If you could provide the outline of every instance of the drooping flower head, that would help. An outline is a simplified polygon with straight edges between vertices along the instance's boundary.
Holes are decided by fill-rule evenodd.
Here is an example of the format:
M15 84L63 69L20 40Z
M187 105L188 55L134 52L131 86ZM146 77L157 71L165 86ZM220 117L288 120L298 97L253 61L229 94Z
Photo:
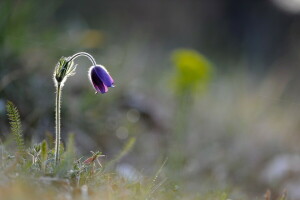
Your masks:
M114 81L105 67L96 63L94 59L90 54L84 52L80 52L68 57L61 57L61 58L57 64L54 73L54 81L56 85L60 85L62 87L64 86L64 82L66 81L68 77L74 75L75 73L76 66L73 61L75 59L78 57L83 56L87 57L93 64L89 71L89 77L92 84L96 91L96 93L105 93L108 91L108 87L114 87Z
M108 91L108 87L114 87L114 81L104 66L100 65L95 65L97 66L92 66L89 71L89 74L90 80L96 91L97 94L99 92L102 93L102 94L107 92Z
M61 120L60 113L61 101L61 97L62 89L68 77L74 75L76 67L73 61L77 58L83 56L88 58L92 62L92 66L90 69L89 74L90 80L97 92L105 93L108 91L108 87L114 87L114 82L112 78L109 74L107 70L102 66L97 64L94 58L89 54L85 52L79 52L69 57L62 57L57 64L55 68L53 78L55 83L56 89L56 98L55 121L56 125L55 150L54 154L56 166L59 163L60 157L61 130ZM91 159L92 163L96 158L100 156L99 153L95 153ZM86 163L90 161L88 160Z

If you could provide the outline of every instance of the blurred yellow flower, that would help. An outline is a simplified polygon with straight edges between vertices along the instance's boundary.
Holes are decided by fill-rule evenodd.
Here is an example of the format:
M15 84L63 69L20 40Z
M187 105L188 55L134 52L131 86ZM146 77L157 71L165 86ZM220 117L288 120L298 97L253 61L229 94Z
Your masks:
M207 84L211 81L213 69L212 65L203 55L196 51L191 49L178 49L172 52L171 59L176 69L175 78L174 76L175 87L178 93L182 94L182 93L190 91L202 90L206 88Z

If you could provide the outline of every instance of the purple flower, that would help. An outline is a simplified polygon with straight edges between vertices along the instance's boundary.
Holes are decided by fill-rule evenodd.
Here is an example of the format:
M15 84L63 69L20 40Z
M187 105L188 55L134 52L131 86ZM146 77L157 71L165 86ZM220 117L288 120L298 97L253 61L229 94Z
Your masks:
M114 87L114 82L112 78L108 72L103 66L99 65L95 66L93 66L91 67L89 72L90 76L90 80L94 87L96 91L96 93L101 92L101 93L105 93L108 91L108 87Z

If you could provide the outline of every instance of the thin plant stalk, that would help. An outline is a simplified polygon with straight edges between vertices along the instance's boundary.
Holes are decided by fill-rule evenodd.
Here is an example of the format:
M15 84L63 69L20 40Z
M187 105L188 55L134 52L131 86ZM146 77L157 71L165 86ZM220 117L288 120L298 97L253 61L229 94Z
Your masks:
M57 165L59 162L60 153L60 149L61 131L61 119L60 115L61 101L61 96L62 90L61 85L62 84L58 83L56 89L56 108L55 112L56 124L56 131L55 148L55 164Z
M85 52L80 52L68 57L62 57L59 61L55 69L54 74L54 80L56 88L56 94L55 105L56 103L55 112L55 129L56 133L55 144L55 165L58 165L60 158L61 131L61 118L60 114L61 106L61 99L62 89L66 80L70 76L74 75L75 73L76 66L73 65L73 61L77 58L81 56L87 57L91 62L93 66L91 67L89 72L91 77L90 79L96 90L98 92L104 93L107 92L107 87L114 87L114 83L112 78L104 67L100 65L97 65L93 57L89 54Z
M73 75L75 72L75 67L73 68L71 68L69 72L67 72L65 77L62 77L61 82L56 82L56 89L55 108L55 125L56 123L55 129L56 133L55 142L55 164L56 166L59 162L60 158L60 154L61 134L61 117L60 113L61 107L61 97L62 89L64 82L67 78L69 76ZM77 57L82 56L87 57L95 67L96 63L93 57L89 54L85 52L80 52L78 53L77 53L68 58L68 62L71 62L77 58ZM68 69L64 68L62 69L68 71Z

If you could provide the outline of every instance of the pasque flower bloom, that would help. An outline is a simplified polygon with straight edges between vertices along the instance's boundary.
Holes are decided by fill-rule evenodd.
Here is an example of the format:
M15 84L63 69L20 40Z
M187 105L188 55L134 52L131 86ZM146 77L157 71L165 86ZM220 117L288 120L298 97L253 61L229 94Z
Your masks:
M108 91L108 87L114 87L114 81L105 67L100 65L96 65L91 67L89 72L90 78L90 80L94 87L96 91L96 93L101 92L101 93L105 93Z
M77 58L83 56L88 58L92 62L92 66L89 71L90 80L92 84L96 90L96 92L106 93L108 91L108 87L114 87L114 82L112 78L109 74L107 70L102 66L97 64L93 57L89 54L85 52L80 52L68 57L62 57L57 64L55 68L53 77L54 79L56 90L56 96L55 101L56 105L55 114L55 122L56 126L55 127L56 131L55 144L55 156L54 154L56 166L60 160L60 154L61 132L61 118L60 114L62 89L67 78L75 74L76 67L73 61Z

